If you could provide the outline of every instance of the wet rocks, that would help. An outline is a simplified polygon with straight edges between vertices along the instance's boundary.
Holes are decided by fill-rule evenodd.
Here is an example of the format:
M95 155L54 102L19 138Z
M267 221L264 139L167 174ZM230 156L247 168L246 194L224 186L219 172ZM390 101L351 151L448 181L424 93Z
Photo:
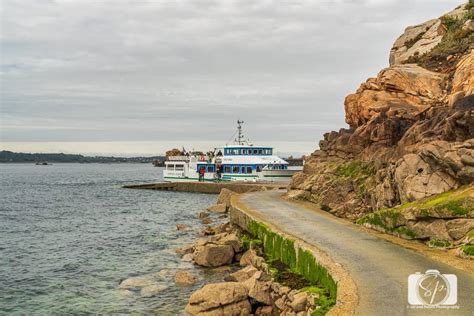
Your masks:
M234 250L231 245L211 243L207 243L201 246L197 246L194 252L193 259L196 264L207 267L216 267L231 264L233 260L234 256Z
M152 297L157 295L167 289L167 286L162 284L153 284L141 288L140 293L141 296L144 297Z
M180 231L184 231L189 229L189 226L185 224L177 224L176 227L177 230Z
M250 266L248 265L258 268L256 269L261 269L263 268L265 264L265 259L257 255L256 251L252 249L250 249L243 253L243 254L241 258L240 259L240 265L243 266Z
M252 309L248 297L248 289L243 284L234 282L225 282L205 285L204 287L193 293L189 299L189 302L185 310L191 315L246 315L250 314Z
M185 246L175 249L175 251L177 254L184 255L189 254L194 252L195 248L195 246L193 245L188 245L186 246Z
M162 273L155 273L142 276L134 277L123 280L118 287L123 291L133 293L133 291L138 291L142 297L151 297L157 295L161 292L165 290L167 286L161 283L162 279Z
M161 279L155 274L151 274L149 275L134 277L129 278L122 281L119 286L120 289L135 289L144 287L152 285Z
M197 277L196 277L190 273L185 271L177 271L175 275L175 282L177 285L186 286L194 285L197 281Z
M227 212L227 208L225 204L217 204L212 206L211 206L207 208L207 211L215 213L223 213Z
M244 268L237 271L229 275L225 278L225 281L232 282L243 282L251 278L258 270L254 267L250 265L249 265Z

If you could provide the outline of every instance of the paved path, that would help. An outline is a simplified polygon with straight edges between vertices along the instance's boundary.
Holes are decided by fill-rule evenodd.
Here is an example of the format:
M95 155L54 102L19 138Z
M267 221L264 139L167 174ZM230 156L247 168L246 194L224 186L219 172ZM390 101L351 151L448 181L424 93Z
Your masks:
M354 225L331 216L322 211L311 210L297 204L286 201L280 198L281 192L258 192L245 194L240 201L266 221L281 228L284 232L302 239L324 251L337 262L343 265L355 282L359 291L359 303L356 311L356 315L474 315L474 275L470 274L434 260L412 250L407 249L365 232ZM408 307L408 275L418 272L424 272L429 269L436 269L442 273L456 274L458 281L458 303L459 309L439 309L421 310Z

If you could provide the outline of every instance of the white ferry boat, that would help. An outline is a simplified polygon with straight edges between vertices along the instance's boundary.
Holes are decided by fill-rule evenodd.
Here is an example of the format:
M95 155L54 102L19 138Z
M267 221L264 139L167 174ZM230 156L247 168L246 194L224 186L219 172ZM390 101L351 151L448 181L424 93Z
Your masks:
M295 172L300 171L303 167L290 167L287 161L273 154L273 148L267 147L254 146L244 139L242 132L242 127L243 121L237 121L238 125L238 134L234 145L217 148L207 156L203 155L195 155L169 156L165 162L165 167L163 171L163 181L251 181L255 182L260 181L288 181Z

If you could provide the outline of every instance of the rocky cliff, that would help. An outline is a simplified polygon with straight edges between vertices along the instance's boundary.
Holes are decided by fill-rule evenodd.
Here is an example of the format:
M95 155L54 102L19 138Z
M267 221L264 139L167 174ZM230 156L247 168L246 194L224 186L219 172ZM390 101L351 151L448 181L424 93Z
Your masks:
M350 128L326 133L317 150L306 159L303 171L294 176L289 186L289 198L304 199L319 204L321 208L338 216L360 221L368 214L401 206L442 193L457 189L462 190L457 203L459 213L448 212L409 218L394 228L405 226L410 220L410 227L422 221L426 226L436 220L441 220L432 231L401 235L424 240L446 239L450 244L463 239L474 226L473 209L474 190L471 190L474 179L474 0L469 2L442 16L419 25L410 27L396 40L390 52L389 67L360 85L359 90L345 98L345 119ZM462 233L449 234L449 227L454 227ZM437 231L444 231L446 235L439 235ZM379 225L385 232L390 230Z

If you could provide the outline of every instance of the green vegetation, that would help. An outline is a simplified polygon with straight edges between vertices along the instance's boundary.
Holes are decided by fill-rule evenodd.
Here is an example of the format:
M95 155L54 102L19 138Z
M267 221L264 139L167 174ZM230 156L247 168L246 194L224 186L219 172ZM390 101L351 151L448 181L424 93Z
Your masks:
M253 238L251 235L247 234L243 234L241 238L243 245L244 248L248 250L248 249L252 248L253 245L257 246L261 246L262 245L262 241L259 239Z
M465 186L457 189L452 190L420 200L403 204L394 208L388 209L383 209L366 215L357 220L356 223L361 225L368 224L384 231L390 233L409 239L413 239L417 238L416 233L405 226L407 219L404 214L409 212L411 214L409 217L425 218L446 216L448 218L469 216L474 210L474 186ZM434 246L439 247L439 241L432 241Z
M404 46L406 46L408 50L409 49L417 42L422 38L425 33L426 33L427 29L425 31L420 33L412 39L407 41Z
M448 241L442 240L437 240L433 239L428 242L428 246L434 248L450 248L452 247L452 243Z
M360 199L364 199L367 193L366 190L366 180L374 174L374 169L370 167L368 163L358 160L354 160L347 163L338 165L335 170L335 174L340 177L346 178L350 178L358 188L357 193Z
M463 253L469 256L474 256L474 246L472 245L465 245L461 247Z
M416 63L425 68L430 69L439 67L440 65L447 67L452 66L446 60L448 55L463 54L469 50L471 45L474 43L474 32L467 30L463 30L462 27L465 22L470 19L474 19L474 1L470 0L466 7L468 12L462 17L458 19L457 18L445 16L441 18L442 24L446 27L446 31L440 43L431 51L421 56L412 56L406 63Z
M417 237L415 233L403 225L405 225L405 221L402 213L396 208L392 209L385 209L372 213L368 214L361 218L356 221L357 224L369 224L380 228L389 233L394 233L406 237L413 238Z
M335 282L326 269L318 263L310 251L304 250L300 248L296 249L293 240L285 238L274 232L267 226L263 224L252 221L247 226L248 231L254 236L262 241L264 253L267 257L267 261L270 265L270 270L278 273L278 269L272 267L272 263L280 262L286 265L291 272L301 276L308 281L310 286L307 289L317 290L320 295L316 302L322 308L314 311L312 315L324 315L336 301L337 291L337 287Z
M435 195L431 197L410 203L411 204L403 208L414 207L422 211L429 216L433 212L446 212L451 213L452 216L465 216L470 214L474 209L474 187L463 187L453 190L448 191L438 195Z
M469 237L474 237L474 229L473 229L469 231L466 236Z
M364 179L368 178L372 173L372 172L367 163L364 162L359 160L354 160L347 163L343 164L337 166L335 171L338 176L349 177L355 180Z
M417 237L416 233L412 230L405 226L401 226L394 229L393 228L393 233L395 233L395 235L402 237L406 239L416 239Z

